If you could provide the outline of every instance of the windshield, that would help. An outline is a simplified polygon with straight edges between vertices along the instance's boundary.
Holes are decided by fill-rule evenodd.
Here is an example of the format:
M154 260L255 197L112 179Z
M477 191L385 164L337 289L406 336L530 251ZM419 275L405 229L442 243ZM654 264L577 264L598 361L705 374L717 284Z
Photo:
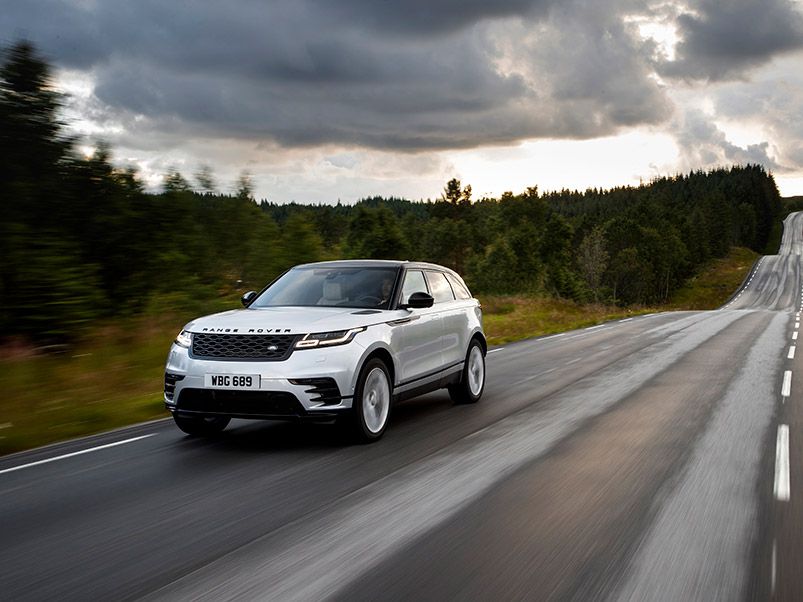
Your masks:
M398 273L398 268L357 267L343 268L310 268L294 268L283 275L259 296L249 307L253 308L283 306L311 306L389 309Z

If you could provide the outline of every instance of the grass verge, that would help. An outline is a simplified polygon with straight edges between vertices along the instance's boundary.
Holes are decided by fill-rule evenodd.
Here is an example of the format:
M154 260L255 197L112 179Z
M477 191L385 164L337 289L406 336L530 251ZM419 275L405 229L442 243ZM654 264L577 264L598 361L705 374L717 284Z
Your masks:
M677 290L669 302L663 306L661 310L708 310L715 309L723 305L738 288L760 255L749 249L735 246L725 258L712 260L694 277L689 280L684 287Z
M189 316L159 312L156 317L133 319L123 324L107 325L96 330L81 344L63 354L30 356L23 350L7 350L0 363L0 454L6 454L167 415L162 404L163 365L170 342ZM722 305L739 285L758 256L748 249L734 249L727 258L713 261L663 306L628 309L598 304L586 305L553 298L518 296L482 296L486 332L491 345L498 345L528 337L541 336L594 325L607 321L657 311L688 309L713 309ZM232 307L237 305L229 299L225 303Z

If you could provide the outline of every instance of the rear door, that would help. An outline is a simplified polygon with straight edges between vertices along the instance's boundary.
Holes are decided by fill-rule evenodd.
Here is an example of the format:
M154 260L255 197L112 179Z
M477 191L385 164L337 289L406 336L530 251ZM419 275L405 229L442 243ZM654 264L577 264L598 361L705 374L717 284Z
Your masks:
M465 308L467 302L457 299L452 287L448 281L445 273L433 270L426 270L426 278L435 302L433 306L440 317L442 330L442 368L450 368L464 360L467 346L468 321Z
M398 321L395 328L394 338L398 337L399 345L394 345L398 362L396 384L409 384L416 381L425 380L427 376L437 373L442 368L442 336L443 330L442 319L437 304L430 308L410 309L408 317ZM413 292L429 292L423 270L412 270L405 271L399 303L405 304Z

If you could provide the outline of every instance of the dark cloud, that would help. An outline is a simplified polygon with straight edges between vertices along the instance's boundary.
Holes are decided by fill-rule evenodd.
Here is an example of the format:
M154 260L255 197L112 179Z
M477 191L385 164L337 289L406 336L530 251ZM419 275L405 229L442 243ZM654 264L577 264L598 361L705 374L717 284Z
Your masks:
M681 40L676 48L677 60L663 62L658 68L663 75L686 79L719 80L740 78L750 69L765 63L777 55L803 47L803 17L798 6L788 0L700 0L690 4L691 12L684 12L679 15L676 22Z
M408 0L401 1L384 0L314 0L316 7L322 12L336 18L340 21L358 24L366 27L405 35L420 36L440 35L444 33L453 32L487 19L514 16L525 16L530 17L544 14L550 5L558 2L558 0Z
M633 6L625 0L595 2L543 0L413 0L405 3L386 0L279 0L272 2L245 0L235 3L96 0L15 2L0 15L0 37L28 36L60 66L92 73L97 103L141 135L152 132L277 141L286 146L309 146L329 143L401 150L460 148L509 143L533 137L587 138L616 133L618 129L665 122L673 108L652 76L650 58L633 32L623 26L622 15Z

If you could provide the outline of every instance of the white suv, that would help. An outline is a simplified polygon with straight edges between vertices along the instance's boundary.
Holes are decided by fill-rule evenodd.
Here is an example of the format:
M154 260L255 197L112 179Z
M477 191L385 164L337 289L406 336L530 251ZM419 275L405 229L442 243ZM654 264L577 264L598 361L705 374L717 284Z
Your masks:
M336 420L346 422L360 440L378 440L386 428L392 402L446 387L455 403L476 403L484 391L486 340L483 332L480 304L473 298L460 276L448 268L428 263L370 260L307 263L290 269L259 293L250 291L241 298L246 309L224 312L193 320L182 329L171 348L166 364L164 399L179 428L190 435L210 435L223 430L232 418Z

